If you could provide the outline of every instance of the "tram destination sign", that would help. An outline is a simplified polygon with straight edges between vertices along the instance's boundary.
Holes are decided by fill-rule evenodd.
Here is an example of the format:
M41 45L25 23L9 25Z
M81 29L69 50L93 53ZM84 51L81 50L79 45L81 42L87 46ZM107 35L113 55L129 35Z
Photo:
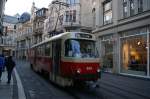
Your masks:
M88 34L85 34L77 33L76 36L78 38L90 38L91 40L92 36L93 35Z

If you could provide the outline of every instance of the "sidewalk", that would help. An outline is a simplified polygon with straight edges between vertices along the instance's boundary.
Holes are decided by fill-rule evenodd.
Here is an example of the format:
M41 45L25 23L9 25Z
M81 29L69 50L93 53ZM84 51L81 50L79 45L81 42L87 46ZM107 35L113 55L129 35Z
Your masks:
M13 76L10 84L7 84L7 71L6 71L4 72L3 72L0 84L0 99L12 99L13 95Z

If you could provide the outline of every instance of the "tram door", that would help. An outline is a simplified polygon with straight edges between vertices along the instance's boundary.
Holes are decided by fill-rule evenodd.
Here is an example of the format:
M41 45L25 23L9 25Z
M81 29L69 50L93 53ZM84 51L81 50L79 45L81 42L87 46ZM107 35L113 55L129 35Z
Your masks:
M53 68L53 73L57 75L58 73L59 75L59 70L61 55L61 40L55 40L57 41L52 42L52 57L53 61L52 65L53 63L52 70Z

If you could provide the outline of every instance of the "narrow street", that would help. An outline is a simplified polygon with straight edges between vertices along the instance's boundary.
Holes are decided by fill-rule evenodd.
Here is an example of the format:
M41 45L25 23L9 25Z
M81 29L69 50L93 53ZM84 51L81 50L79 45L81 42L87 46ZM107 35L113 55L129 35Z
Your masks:
M65 88L63 88L51 83L52 82L48 81L49 80L43 77L31 70L31 69L28 62L26 61L17 61L16 60L17 64L16 68L18 72L22 82L24 88L25 94L27 99L43 99L41 98L48 99L103 99L101 95L98 95L101 93L95 93L95 88L80 88L79 86L79 90L77 87Z
M0 0L0 99L150 99L150 0ZM66 86L68 87L61 87Z
M58 88L52 85L47 81L37 74L30 69L29 64L28 62L22 61L17 61L17 65L16 67L22 82L24 88L25 94L27 99L74 99L74 97L67 93L62 91Z
M147 92L150 92L150 88L149 85L150 81L148 80L141 79L135 78L130 77L132 78L117 75L113 75L108 73L104 73L102 74L102 78L99 82L100 87L98 88L94 88L91 86L89 87L85 86L83 87L79 86L77 87L63 88L51 83L45 78L36 73L31 70L28 62L26 61L17 61L16 60L17 64L16 68L18 72L22 82L24 88L25 94L27 99L70 99L113 99L135 99L133 98L140 99L149 99L150 97L149 93ZM144 86L141 85L145 84L144 85Z

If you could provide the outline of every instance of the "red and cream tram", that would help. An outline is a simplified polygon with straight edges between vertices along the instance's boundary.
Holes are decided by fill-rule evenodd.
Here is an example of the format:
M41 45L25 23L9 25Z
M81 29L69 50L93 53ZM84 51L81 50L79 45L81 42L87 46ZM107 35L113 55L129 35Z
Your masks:
M98 54L96 48L96 40L94 35L86 33L80 32L67 32L52 37L47 39L44 41L31 47L29 54L30 63L33 70L39 72L47 72L49 75L49 79L55 83L60 85L63 86L70 86L74 84L74 82L79 81L83 82L88 81L97 81L100 77L100 68Z

